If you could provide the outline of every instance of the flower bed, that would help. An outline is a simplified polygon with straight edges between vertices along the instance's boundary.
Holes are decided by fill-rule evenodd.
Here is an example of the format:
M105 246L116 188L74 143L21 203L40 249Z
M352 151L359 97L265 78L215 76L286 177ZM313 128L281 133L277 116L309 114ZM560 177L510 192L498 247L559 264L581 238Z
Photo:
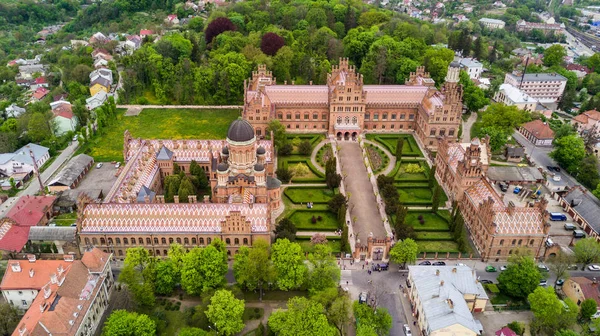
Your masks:
M373 173L376 174L387 167L389 163L389 159L387 155L379 148L370 144L367 144L366 149Z

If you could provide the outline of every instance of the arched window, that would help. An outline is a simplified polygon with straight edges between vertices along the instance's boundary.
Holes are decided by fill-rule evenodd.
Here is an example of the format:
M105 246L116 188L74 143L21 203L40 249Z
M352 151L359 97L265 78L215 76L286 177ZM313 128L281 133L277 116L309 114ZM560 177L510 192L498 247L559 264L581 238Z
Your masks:
M455 130L454 129L450 129L449 132L449 136L453 136L455 132Z
M300 113L299 112L295 114L295 119L299 120L300 118Z
M261 136L261 129L256 129L256 134L257 136Z
M196 245L197 243L197 239L196 238L192 238L191 242L192 240L192 245Z
M231 243L229 238L226 238L226 245L230 245Z
M169 244L172 244L174 242L173 238L169 238Z
M513 252L513 250L510 250L509 253L510 256Z
M234 244L237 245L239 245L239 239L237 238L234 239Z
M388 114L387 113L383 113L383 120L387 120L388 116Z
M161 238L161 244L164 244L162 245L166 244L167 240L166 242L166 238L162 237L164 238Z
M519 239L518 244L518 246L521 246L522 244L522 239Z
M504 240L502 239L499 244L501 246L503 246L504 242Z
M184 243L185 245L189 245L189 240L186 236L186 238L184 238Z
M304 119L306 120L310 119L310 117L309 113L304 113Z
M514 246L516 244L516 240L515 238L512 242L512 246Z
M500 255L501 254L501 250L498 250L497 253L497 255Z
M113 239L112 238L108 238L108 245L113 245Z
M90 245L90 241L89 238L86 237L85 239L85 243L86 245Z
M97 245L97 239L96 238L92 238L92 243L94 246Z
M534 245L534 239L532 239L531 241L530 239L530 244L531 246Z
M118 254L119 256L123 256L123 251L122 250L118 250Z
M444 136L445 134L445 129L441 129L439 133L440 136Z
M349 124L350 123L350 119L347 115L345 118L345 124Z
M115 238L116 244L117 245L121 245L121 241L120 238Z
M124 245L128 245L129 243L128 238L123 238L123 243Z
M134 245L136 245L136 240L133 236L130 240L131 240L131 244Z
M231 255L231 251L229 249L227 252L228 257L229 256Z
M100 238L100 244L102 245L106 245L106 241L105 238Z
M147 245L151 245L151 240L150 238L146 238L146 243ZM143 240L142 238L138 238L140 239L138 240L141 246L142 244L143 246Z
M160 256L161 254L160 250L157 249L155 254L156 256Z
M355 115L352 119L352 124L356 125L357 123L357 118Z
M199 238L199 245L204 245L204 238Z
M181 238L176 238L176 242L179 244L181 244Z
M211 238L209 238L211 237L207 238L207 244L211 244Z
M343 117L339 116L337 118L337 123L338 125L342 123L342 118Z
M164 254L164 256L167 256L168 255L168 251L167 250L163 250Z
M244 245L248 245L248 239L247 238L243 238L243 243Z
M430 135L436 135L436 129L434 128L430 130Z
M157 245L159 244L159 241L157 237L154 237L154 244Z
M365 113L365 120L369 120L370 118L370 113Z

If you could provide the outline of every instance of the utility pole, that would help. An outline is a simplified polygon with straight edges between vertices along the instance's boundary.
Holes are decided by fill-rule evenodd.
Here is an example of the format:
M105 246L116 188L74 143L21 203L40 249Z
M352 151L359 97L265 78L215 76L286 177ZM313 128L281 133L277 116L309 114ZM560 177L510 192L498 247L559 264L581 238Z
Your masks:
M32 151L31 149L29 152L33 162L34 172L37 176L38 181L40 186L40 191L42 194L43 196L45 193L45 189L43 184L41 178L36 161L35 157Z

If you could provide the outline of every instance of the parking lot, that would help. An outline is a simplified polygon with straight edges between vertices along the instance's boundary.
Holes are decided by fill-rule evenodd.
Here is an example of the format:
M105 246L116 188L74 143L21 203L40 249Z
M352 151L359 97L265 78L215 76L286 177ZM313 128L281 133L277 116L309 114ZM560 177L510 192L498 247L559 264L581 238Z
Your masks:
M108 163L103 163L103 166L100 168L96 168L97 164L98 163L94 163L93 167L87 174L80 184L75 190L90 190L101 189L104 196L109 192L115 182L117 178L115 175L117 171L114 164Z

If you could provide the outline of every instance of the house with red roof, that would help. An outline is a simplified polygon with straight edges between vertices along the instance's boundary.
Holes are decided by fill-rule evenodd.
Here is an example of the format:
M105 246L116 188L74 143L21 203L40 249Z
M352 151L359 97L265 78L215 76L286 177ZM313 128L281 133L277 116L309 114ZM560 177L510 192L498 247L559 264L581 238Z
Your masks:
M40 76L32 81L30 87L31 90L34 91L41 87L48 88L49 86L49 84L47 80L44 76Z
M554 138L554 133L547 123L538 119L524 124L520 127L519 132L524 136L531 142L537 146L551 146Z
M140 32L140 37L145 38L143 37L149 36L154 34L155 33L151 30L145 29L141 29Z
M567 70L575 72L578 78L583 78L588 74L592 72L592 70L587 67L583 65L573 63L569 63L566 67Z
M576 127L580 135L587 134L588 132L599 133L600 131L600 112L594 109L587 111L581 113L572 119L571 123Z
M5 218L0 219L0 249L3 254L14 252L21 252L29 239L29 231L32 226L42 226L47 224L53 213L53 207L56 200L56 196L22 196L7 214Z
M503 327L503 328L495 332L495 335L498 336L518 336L514 331L507 327Z
M99 59L99 58L103 59L107 61L111 61L113 58L111 54L106 50L105 49L97 48L99 49L95 49L91 54L92 58L95 60Z
M76 116L72 113L72 106L70 102L64 100L60 100L55 102L50 103L56 127L56 135L61 135L67 132L71 131L75 131L78 124L78 120Z
M179 24L179 20L175 14L171 14L166 17L164 21L167 24L174 25Z
M39 87L33 92L32 99L34 101L40 101L46 97L50 92L47 88L43 87Z

